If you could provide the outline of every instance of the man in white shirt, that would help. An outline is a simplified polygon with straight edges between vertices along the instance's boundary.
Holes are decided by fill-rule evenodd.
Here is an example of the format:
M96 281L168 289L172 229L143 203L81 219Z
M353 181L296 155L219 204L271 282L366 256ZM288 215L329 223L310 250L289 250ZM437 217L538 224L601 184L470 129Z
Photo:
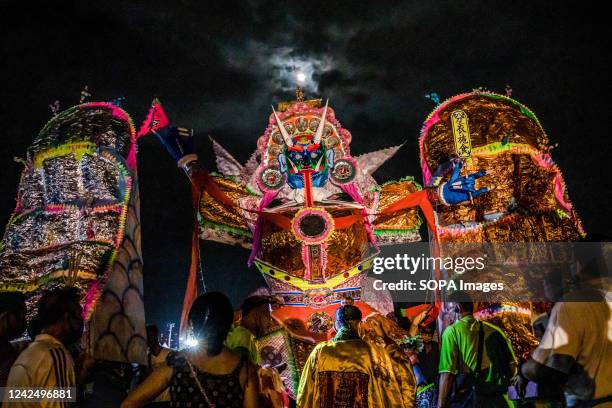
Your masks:
M76 288L69 287L55 290L44 293L38 303L38 319L42 331L35 339L19 356L11 368L7 384L7 389L40 387L48 390L61 388L66 390L72 388L71 393L75 394L76 383L74 362L67 348L79 340L83 332L84 323L80 303L80 294ZM50 408L63 407L67 406L67 402L60 399L45 399L39 402L32 403L23 399L8 403L5 396L4 408L35 407Z
M565 384L565 396L567 407L593 406L599 408L612 408L612 293L605 291L609 284L609 270L602 255L610 244L606 242L600 243L600 249L595 242L581 243L577 256L579 263L579 278L582 283L581 288L567 295L564 301L556 303L549 318L547 327L540 344L531 357L522 367L523 376L535 382L551 385Z

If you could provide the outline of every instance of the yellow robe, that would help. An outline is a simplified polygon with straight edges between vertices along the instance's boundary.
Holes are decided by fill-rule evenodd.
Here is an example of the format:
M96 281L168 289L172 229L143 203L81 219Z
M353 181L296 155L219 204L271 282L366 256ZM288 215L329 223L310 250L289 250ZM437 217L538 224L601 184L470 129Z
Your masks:
M384 347L372 347L362 340L325 341L315 347L305 365L301 377L297 399L298 408L392 408L396 407L413 408L416 389L414 376L410 366L403 361L393 359Z

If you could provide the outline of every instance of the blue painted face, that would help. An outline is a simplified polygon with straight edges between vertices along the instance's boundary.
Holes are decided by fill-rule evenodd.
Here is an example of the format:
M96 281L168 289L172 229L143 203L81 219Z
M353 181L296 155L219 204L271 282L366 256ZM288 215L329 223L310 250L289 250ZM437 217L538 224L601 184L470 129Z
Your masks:
M329 169L333 167L333 160L334 154L333 150L327 150L320 144L297 144L286 148L284 153L280 154L278 158L281 172L287 173L287 183L294 189L304 188L302 171L307 170L312 170L311 178L313 187L322 187L327 181L329 177Z

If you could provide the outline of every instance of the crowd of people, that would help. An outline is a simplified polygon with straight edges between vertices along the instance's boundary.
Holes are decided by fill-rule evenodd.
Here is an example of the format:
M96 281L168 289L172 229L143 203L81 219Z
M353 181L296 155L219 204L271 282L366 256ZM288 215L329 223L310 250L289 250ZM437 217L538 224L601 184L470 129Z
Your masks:
M431 353L438 345L428 344L429 351L419 350L418 357L410 360L416 386L410 389L415 395L396 395L376 372L375 351L372 344L360 338L361 311L349 303L339 308L336 314L336 336L330 341L321 343L313 351L302 372L297 401L289 401L281 385L265 390L256 355L249 343L256 335L243 327L248 335L228 348L228 334L234 330L232 305L224 294L212 292L201 295L193 305L189 318L199 346L176 351L162 347L158 340L159 333L155 326L148 326L149 364L141 373L141 381L135 380L137 373L132 367L124 368L131 373L96 378L96 402L86 396L87 384L91 382L94 371L103 372L104 362L95 362L75 347L83 332L79 293L72 287L45 292L38 304L37 324L40 331L20 354L9 340L22 334L25 328L25 297L16 293L3 293L0 298L0 386L11 388L38 387L71 387L80 389L79 402L84 406L120 406L124 408L147 406L202 407L254 407L277 406L323 407L332 395L333 407L434 406L443 407L466 406L490 407L521 406L609 406L612 392L612 348L608 333L612 324L609 298L598 302L559 302L552 310L540 345L529 360L519 368L508 338L499 328L474 318L473 302L456 301L460 318L442 333L439 353ZM541 389L523 401L509 401L508 387L517 387L519 396L525 396L525 386L530 380ZM423 363L430 365L436 359L438 378L422 368ZM113 385L123 392L109 392ZM20 405L4 402L7 408ZM107 371L120 369L111 365ZM438 390L433 400L431 390Z
M458 318L438 335L436 320L425 321L429 308L410 320L400 316L366 316L348 299L335 311L335 337L314 347L302 370L295 401L290 399L279 376L287 365L263 365L254 340L266 332L273 319L260 319L262 315L270 316L270 298L256 296L246 299L241 309L242 319L237 323L230 299L218 292L206 292L196 299L189 314L189 323L198 345L177 351L161 346L156 326L147 326L148 364L143 366L94 360L79 347L84 328L79 291L72 286L45 291L37 304L35 314L26 329L26 297L16 292L0 292L0 386L6 390L32 387L77 389L76 406L93 407L291 407L513 407L612 407L612 299L608 292L600 292L600 299L586 302L560 301L534 324L536 334L539 326L540 344L525 361L518 361L506 332L474 316L474 304L466 293L456 292L447 298L446 307L456 311ZM36 406L51 407L70 406L64 401L47 401L33 405L4 399L3 407ZM414 341L394 344L398 336L388 335L396 329ZM25 347L10 341L23 335L26 330L31 340Z

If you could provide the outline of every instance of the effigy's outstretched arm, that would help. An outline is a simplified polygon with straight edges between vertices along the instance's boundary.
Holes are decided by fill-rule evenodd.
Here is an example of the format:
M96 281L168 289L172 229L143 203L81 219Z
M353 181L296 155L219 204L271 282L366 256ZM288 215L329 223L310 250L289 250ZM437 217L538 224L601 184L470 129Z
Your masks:
M158 105L151 108L157 110L165 120L157 123L167 123L162 127L158 126L151 131L158 139L170 155L176 162L178 167L184 170L191 182L192 188L192 196L194 208L199 212L203 220L232 228L246 229L243 218L236 200L242 195L246 195L240 188L222 177L213 176L200 163L196 154L193 134L193 130L171 125L162 107Z
M191 182L192 200L197 219L200 225L200 238L233 245L237 244L249 248L251 233L245 219L245 215L239 203L240 198L250 195L245 186L231 177L227 177L222 174L211 174L201 165L195 152L194 136L192 130L172 125L159 100L154 100L148 115L140 130L139 134L151 134L155 135L180 168L184 170Z
M387 184L382 187L381 194L381 204L379 214L374 224L375 232L381 244L398 242L398 239L393 236L400 226L404 231L410 232L410 228L405 225L416 225L420 223L415 207L419 206L431 230L436 230L436 225L434 213L434 208L442 205L451 206L463 203L491 191L487 186L476 189L475 184L477 179L486 175L486 171L480 171L464 176L460 176L463 164L461 160L454 159L442 164L434 174L430 183L422 190L411 181L405 180L400 183ZM403 231L401 239L406 242L407 233ZM400 198L389 203L387 198L396 198L399 194ZM405 190L398 194L395 187L399 187ZM388 230L392 234L387 234Z
M180 330L183 334L187 326L187 314L193 301L197 295L197 282L196 276L200 267L199 239L210 240L222 243L250 247L251 232L245 220L245 216L239 204L241 198L249 195L245 187L234 180L221 174L211 174L201 165L195 152L194 136L192 130L172 125L159 100L154 100L148 115L140 129L139 136L151 134L155 135L170 155L176 162L178 167L184 170L191 182L192 203L194 210L194 226L192 236L192 256L189 271L181 321Z
M159 100L155 99L153 102L148 114L140 129L138 136L144 136L150 134L155 135L170 155L176 162L178 167L183 169L194 186L194 190L200 191L204 187L202 179L209 174L201 165L198 161L193 138L193 130L172 125L169 118Z
M442 164L433 175L431 184L427 186L428 196L432 204L454 205L462 203L470 200L488 192L490 189L487 187L475 188L475 184L476 180L486 175L484 169L466 176L461 176L461 171L464 163L461 160L455 159ZM450 178L444 182L443 181L450 173Z
M432 182L421 191L419 187L415 188L413 182L405 180L400 183L387 184L382 187L381 194L381 209L374 224L379 240L382 244L389 242L393 243L398 241L393 237L389 240L386 235L388 229L392 232L408 223L408 225L419 225L418 216L414 207L419 206L430 228L435 231L434 208L442 205L449 206L463 203L486 193L490 190L488 187L474 188L477 179L486 175L486 171L480 171L464 176L460 176L463 164L461 160L453 159L440 166L432 177ZM394 198L398 195L402 197L388 204L386 197ZM405 190L400 194L396 191L396 186ZM411 231L406 226L404 231ZM405 232L402 240L406 238Z
M209 175L208 171L199 163L197 154L194 149L193 130L169 125L154 132L154 133L171 156L176 162L178 167L184 170L192 183L196 191L201 191L205 186L205 180Z
M190 163L197 161L198 157L194 150L193 134L192 130L171 125L167 126L154 132L167 151L177 163L178 167L186 169Z

